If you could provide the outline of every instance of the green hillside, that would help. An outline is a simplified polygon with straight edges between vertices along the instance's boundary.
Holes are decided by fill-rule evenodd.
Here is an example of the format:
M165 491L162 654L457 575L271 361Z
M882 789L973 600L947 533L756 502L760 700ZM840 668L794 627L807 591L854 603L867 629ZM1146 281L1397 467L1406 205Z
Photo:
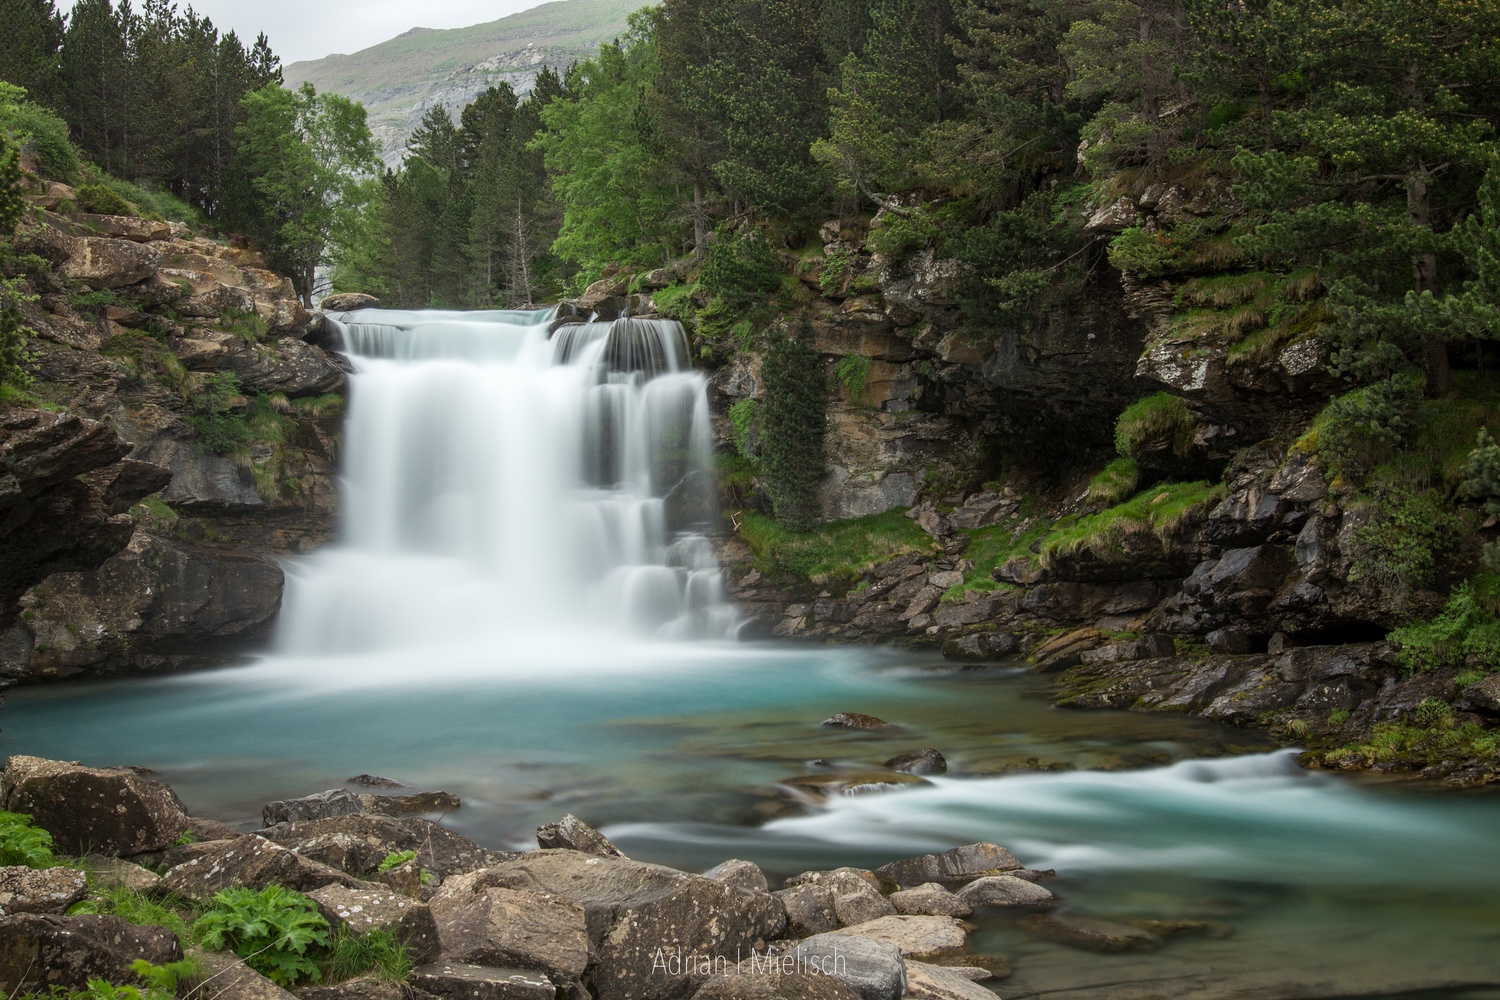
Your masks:
M309 80L320 92L329 91L363 102L369 113L372 130L388 163L400 159L406 139L427 107L441 103L455 114L484 89L504 81L520 93L528 92L537 72L546 64L560 69L596 50L598 44L623 32L629 13L648 4L648 0L558 0L499 20L464 28L440 30L417 28L360 52L291 64L283 73L289 87Z

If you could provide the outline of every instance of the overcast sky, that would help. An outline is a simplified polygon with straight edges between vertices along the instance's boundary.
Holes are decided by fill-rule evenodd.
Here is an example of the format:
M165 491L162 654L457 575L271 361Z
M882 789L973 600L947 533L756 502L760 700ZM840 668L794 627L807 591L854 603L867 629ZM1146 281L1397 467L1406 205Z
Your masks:
M463 27L495 20L538 5L542 0L343 0L196 0L177 0L180 9L189 6L211 19L221 31L236 30L248 46L260 31L267 33L274 51L287 63L318 58L334 52L351 53L386 40L414 27L441 28ZM71 8L71 0L57 4L62 10Z

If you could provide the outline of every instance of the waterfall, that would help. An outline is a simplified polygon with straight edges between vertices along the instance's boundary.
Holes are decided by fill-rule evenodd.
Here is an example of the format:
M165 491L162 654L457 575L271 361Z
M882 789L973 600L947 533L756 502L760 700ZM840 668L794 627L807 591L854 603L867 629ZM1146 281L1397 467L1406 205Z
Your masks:
M686 336L676 321L632 318L555 326L551 311L463 312L364 310L335 316L354 366L345 431L341 541L290 568L278 640L284 654L341 654L529 636L587 637L724 638L735 628L713 547L704 534L714 516L711 437L704 377L689 366Z

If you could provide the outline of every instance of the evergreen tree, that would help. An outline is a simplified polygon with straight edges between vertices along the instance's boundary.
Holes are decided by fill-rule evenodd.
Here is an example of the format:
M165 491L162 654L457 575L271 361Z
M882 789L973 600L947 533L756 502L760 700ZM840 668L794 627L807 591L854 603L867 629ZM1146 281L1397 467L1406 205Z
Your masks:
M60 95L59 51L64 37L64 23L52 0L0 0L0 79L26 89L32 100L47 105L56 105Z
M791 531L809 531L819 520L818 487L824 472L825 405L826 387L821 359L805 341L806 329L800 338L779 334L771 338L763 360L761 375L765 394L761 412L761 477L779 525Z

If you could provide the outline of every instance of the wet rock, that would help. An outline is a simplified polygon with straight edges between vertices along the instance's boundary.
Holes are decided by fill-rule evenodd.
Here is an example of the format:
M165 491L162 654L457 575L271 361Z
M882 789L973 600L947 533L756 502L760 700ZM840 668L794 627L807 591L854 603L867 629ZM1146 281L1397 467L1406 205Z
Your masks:
M1480 709L1492 712L1500 712L1500 674L1495 674L1469 685L1462 690L1462 697L1466 699L1476 707Z
M440 825L419 817L399 818L365 814L352 814L325 819L282 824L260 831L260 836L294 850L303 856L356 875L372 875L390 853L416 851L416 864L440 877L489 867L520 856L514 853L490 851L461 835Z
M1206 634L1205 641L1211 651L1218 653L1237 655L1250 654L1253 650L1253 644L1251 638L1243 632L1237 629L1216 629Z
M542 974L529 971L474 965L449 961L441 961L416 967L407 978L408 985L431 994L451 1000L556 1000L557 988Z
M625 858L624 853L594 828L571 814L567 814L560 821L537 827L538 846L543 849L566 849L604 857Z
M962 920L947 916L894 914L847 927L847 932L896 945L904 957L926 958L955 953L963 949L967 936Z
M1052 906L1058 901L1054 894L1031 881L1004 875L980 877L957 891L957 897L973 907L996 906Z
M972 662L980 662L997 659L1017 653L1019 648L1017 637L1010 632L973 634L947 640L942 644L941 651L945 659Z
M91 851L111 855L129 855L165 848L178 839L186 829L187 819L181 803L169 787L125 768L97 768L33 757L12 756L0 778L0 797L7 811L32 815L34 824L50 832L59 851L77 856Z
M986 841L950 849L938 854L930 854L890 863L876 870L876 875L903 888L912 888L931 882L951 888L964 885L984 876L1001 874L1023 867L1013 854L1001 846Z
M822 722L823 726L863 730L876 730L886 728L892 724L876 717L859 713L838 713Z
M388 889L353 889L331 884L307 894L335 932L343 931L361 937L375 931L386 931L406 946L414 962L423 963L437 958L442 949L439 942L439 929L429 906Z
M800 938L837 930L839 923L835 910L835 892L830 886L819 884L804 884L774 892L775 897L780 900L785 910L789 935Z
M74 245L72 254L59 268L63 275L97 290L120 288L146 280L155 273L161 259L160 253L154 248L132 242L104 237L80 237Z
M356 795L346 789L333 789L300 798L269 802L262 808L262 820L265 828L279 824L324 819L364 812L364 808Z
M589 981L598 1000L665 1000L686 995L701 976L652 974L652 958L660 948L711 957L748 953L759 942L775 939L784 930L786 919L781 903L771 895L743 890L720 882L658 866L564 850L538 850L485 871L480 886L544 891L568 897L583 906L596 961Z
M0 916L23 913L38 914L63 914L71 906L84 898L88 890L87 877L83 871L67 868L32 869L24 866L0 866Z
M487 887L487 873L483 871L448 878L430 901L445 958L466 963L544 970L556 983L578 981L587 966L590 946L583 907L566 897L536 890Z
M1168 657L1176 655L1175 642L1171 636L1160 634L1148 634L1137 639L1102 646L1079 654L1079 662L1087 664L1123 662L1161 657Z
M909 960L905 963L907 982L904 997L908 1000L990 1000L996 995L967 976L953 968Z
M346 780L348 784L359 785L369 787L392 788L403 788L408 786L401 782L386 777L368 774L361 774Z
M80 991L86 989L91 978L123 983L134 978L129 966L139 958L158 965L181 960L182 952L176 935L164 928L136 926L116 916L20 914L0 917L0 982L12 995L27 992L47 993L54 986Z
M157 888L160 893L177 895L206 905L219 891L237 884L258 890L275 883L304 894L334 884L352 888L374 889L384 891L384 887L362 881L340 870L305 857L260 837L247 837L227 842L166 872Z
M379 308L380 300L375 296L363 293L351 292L349 293L338 293L324 297L319 304L319 308L326 312L350 312L363 309Z
M749 861L730 859L704 873L704 877L716 880L748 891L769 892L769 883L759 866Z
M906 988L905 964L899 948L890 943L841 931L817 935L798 944L791 954L799 965L810 966L848 986L864 1000L901 1000Z
M793 959L768 957L742 960L735 970L727 974L716 976L703 984L694 995L694 1000L859 1000L859 995L838 980L821 974L796 970Z
M1049 640L1033 653L1037 670L1047 672L1065 669L1082 662L1082 653L1102 645L1103 637L1095 628L1083 628L1061 634Z
M963 899L938 883L925 883L910 889L899 890L888 897L898 914L961 917L972 914L972 906Z
M947 767L946 758L935 748L924 748L917 752L899 755L886 761L885 766L895 771L917 775L934 775L946 773Z
M832 796L878 794L890 791L903 786L922 785L930 783L921 777L901 772L883 771L849 771L835 770L824 773L795 775L782 780L777 787L790 792L798 801L822 800Z
M1042 937L1091 951L1110 953L1116 952L1154 950L1162 945L1162 938L1141 928L1126 924L1089 917L1065 915L1034 915L1024 921L1022 926Z

